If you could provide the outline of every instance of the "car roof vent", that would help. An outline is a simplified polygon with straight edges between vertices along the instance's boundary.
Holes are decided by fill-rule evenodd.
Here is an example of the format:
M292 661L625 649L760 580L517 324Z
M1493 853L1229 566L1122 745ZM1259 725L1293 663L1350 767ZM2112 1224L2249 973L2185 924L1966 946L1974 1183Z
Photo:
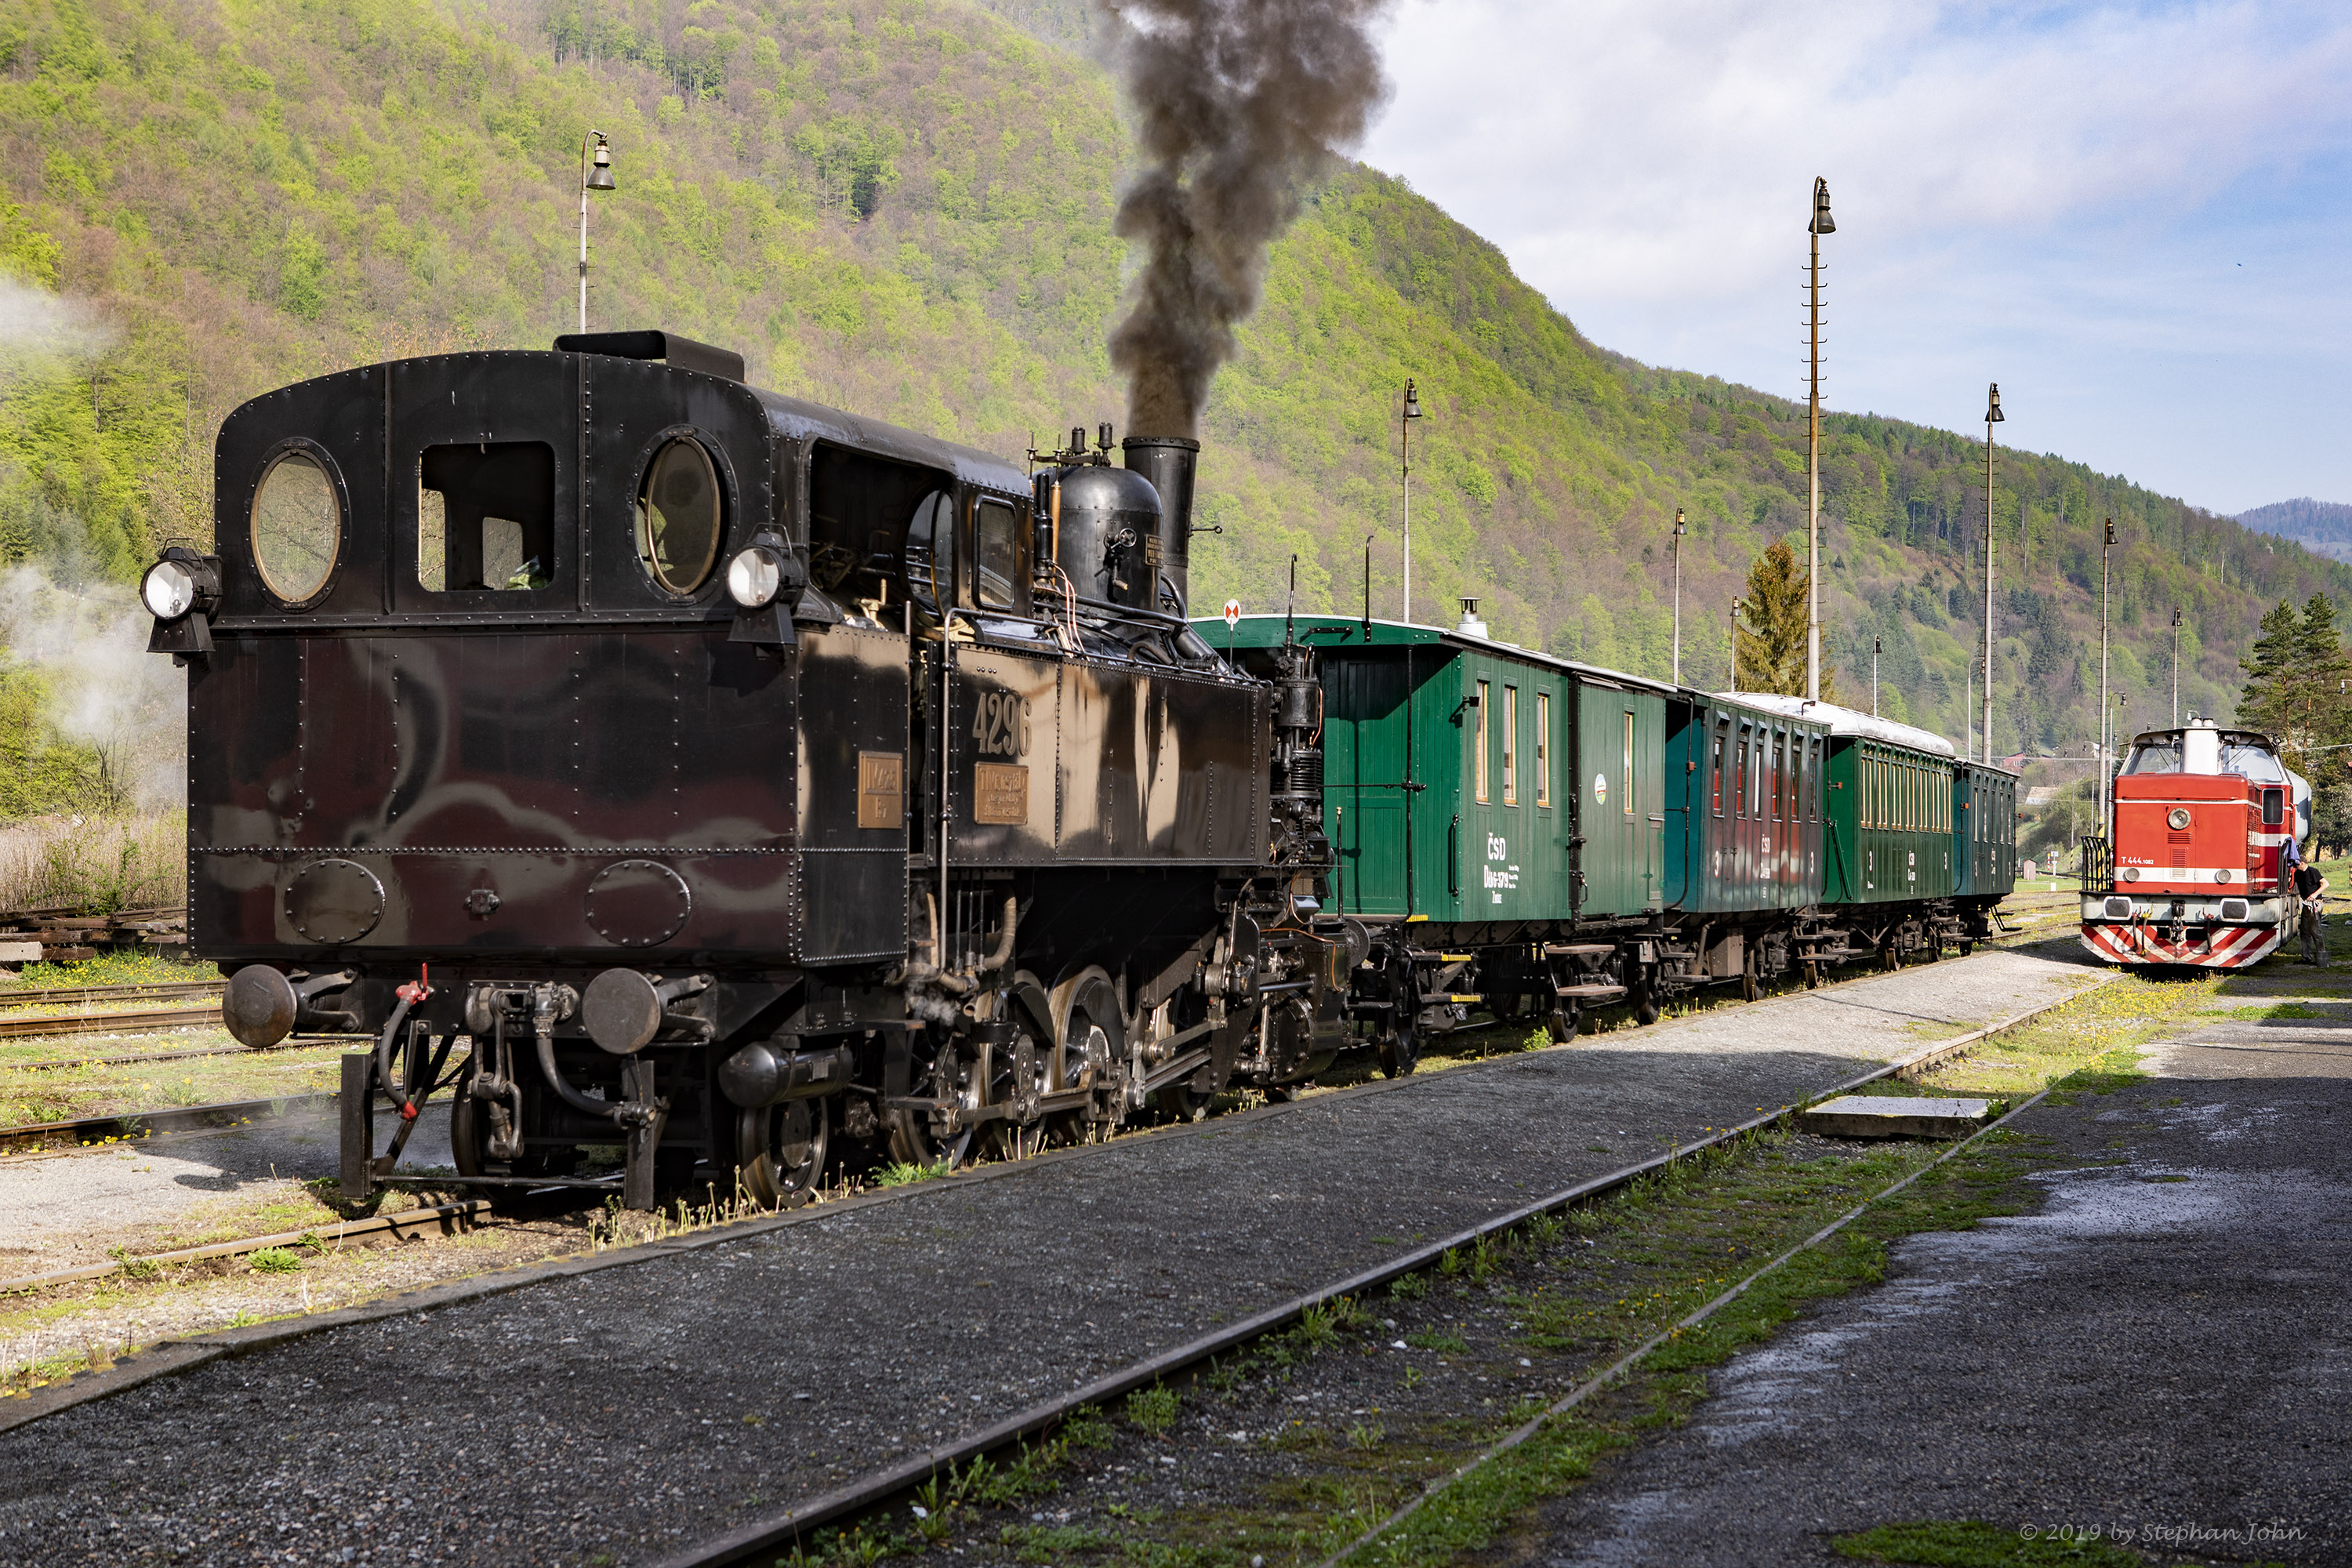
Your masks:
M554 339L554 350L667 363L673 366L739 382L745 381L747 364L740 354L663 331L646 330L630 331L562 334Z

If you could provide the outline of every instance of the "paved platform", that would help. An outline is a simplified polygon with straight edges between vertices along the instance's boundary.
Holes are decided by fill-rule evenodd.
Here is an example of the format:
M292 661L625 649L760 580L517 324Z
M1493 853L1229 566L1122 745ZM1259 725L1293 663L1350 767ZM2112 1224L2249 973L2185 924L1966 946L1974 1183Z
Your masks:
M988 1177L935 1183L589 1273L554 1272L505 1294L352 1324L155 1381L0 1434L0 1563L644 1563L769 1515L893 1457L926 1448L1376 1262L1413 1240L1447 1235L1780 1104L1816 1094L1942 1037L2061 1000L2094 975L2078 955L1991 952L1898 973L1042 1159Z
M1565 1500L1547 1521L1549 1542L1513 1558L1576 1568L1845 1563L1827 1544L1833 1536L1887 1522L1978 1520L2006 1529L2098 1531L2161 1562L2352 1563L2352 1469L2345 1446L2352 1367L2352 1016L2338 1025L2205 1019L2146 1055L2147 1083L2063 1107L2044 1102L2013 1124L2055 1141L2081 1164L2050 1176L2043 1211L1904 1242L1885 1287L1823 1304L1801 1328L1734 1361L1715 1378L1716 1395L1683 1429L1643 1447Z

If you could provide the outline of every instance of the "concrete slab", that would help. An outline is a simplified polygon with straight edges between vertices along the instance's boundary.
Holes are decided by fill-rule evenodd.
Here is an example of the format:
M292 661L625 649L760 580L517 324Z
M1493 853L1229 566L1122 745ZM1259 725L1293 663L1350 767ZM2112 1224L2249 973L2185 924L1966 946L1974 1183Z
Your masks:
M1118 1142L980 1180L928 1183L895 1201L805 1218L751 1237L536 1285L445 1310L351 1326L153 1383L0 1435L0 1563L114 1563L152 1551L184 1563L249 1562L268 1552L323 1562L646 1562L773 1513L864 1468L992 1425L1005 1415L1374 1263L1408 1242L1447 1235L1776 1106L1802 1100L1926 1044L1913 1025L1979 1026L2061 1000L2093 976L2078 958L2005 952L1896 974ZM457 1488L463 1508L388 1510L384 1499L444 1496Z
M2107 1096L2035 1107L2014 1125L2054 1141L2081 1163L2049 1177L2044 1210L1959 1233L1922 1235L1896 1248L1885 1287L1826 1303L1768 1346L1738 1357L1714 1378L1715 1397L1685 1426L1643 1447L1551 1509L1539 1537L1517 1543L1509 1559L1575 1568L1842 1563L1828 1543L1839 1534L1895 1521L1982 1520L2003 1529L2092 1531L2166 1562L2352 1562L2352 1468L2344 1463L2343 1415L2352 1394L2352 1054L2316 1030L2290 1038L2273 1026L2205 1025L2147 1054L2151 1080Z
M1822 1102L1795 1118L1801 1130L1825 1137L1954 1139L1966 1136L1984 1124L1993 1103L1988 1100L1857 1095L1847 1095Z

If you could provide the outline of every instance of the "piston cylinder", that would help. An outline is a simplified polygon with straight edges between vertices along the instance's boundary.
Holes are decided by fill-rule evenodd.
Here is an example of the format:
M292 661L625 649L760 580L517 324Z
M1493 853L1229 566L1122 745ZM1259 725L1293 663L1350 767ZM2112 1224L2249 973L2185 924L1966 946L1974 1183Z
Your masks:
M721 1063L718 1074L721 1089L735 1105L749 1109L834 1092L849 1082L855 1064L848 1046L809 1051L793 1051L788 1039L752 1042L740 1047Z

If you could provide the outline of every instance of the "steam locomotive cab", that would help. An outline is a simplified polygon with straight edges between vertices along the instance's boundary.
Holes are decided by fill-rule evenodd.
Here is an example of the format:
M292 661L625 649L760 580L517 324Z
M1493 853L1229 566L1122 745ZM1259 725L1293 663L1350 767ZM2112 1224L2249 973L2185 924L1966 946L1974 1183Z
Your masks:
M621 1148L630 1205L695 1178L789 1202L819 1180L836 1131L898 1160L950 1160L1097 1133L1152 1101L1186 1113L1240 1075L1273 1086L1309 1065L1284 1010L1319 982L1286 926L1320 844L1287 832L1276 763L1312 742L1276 721L1276 688L1233 670L1181 619L1192 442L1129 440L1123 469L1074 444L1036 477L986 455L745 386L738 357L657 332L559 339L558 352L450 355L363 368L266 395L230 416L216 445L216 555L168 551L142 588L158 620L152 646L189 666L191 941L230 975L224 1015L238 1039L264 1047L296 1030L374 1037L346 1063L344 1189L353 1198L394 1170L419 1106L446 1093L458 1173L492 1188L594 1182L595 1150ZM403 1109L388 1147L368 1121L373 1085Z
M2276 949L2294 919L2294 900L2281 876L2280 853L2289 837L2299 837L2310 786L2285 768L2269 738L2195 720L2183 728L2137 735L2114 788L2111 874L2104 886L2085 888L2082 913L2083 944L2104 960L2126 964L2235 968L2258 963Z

